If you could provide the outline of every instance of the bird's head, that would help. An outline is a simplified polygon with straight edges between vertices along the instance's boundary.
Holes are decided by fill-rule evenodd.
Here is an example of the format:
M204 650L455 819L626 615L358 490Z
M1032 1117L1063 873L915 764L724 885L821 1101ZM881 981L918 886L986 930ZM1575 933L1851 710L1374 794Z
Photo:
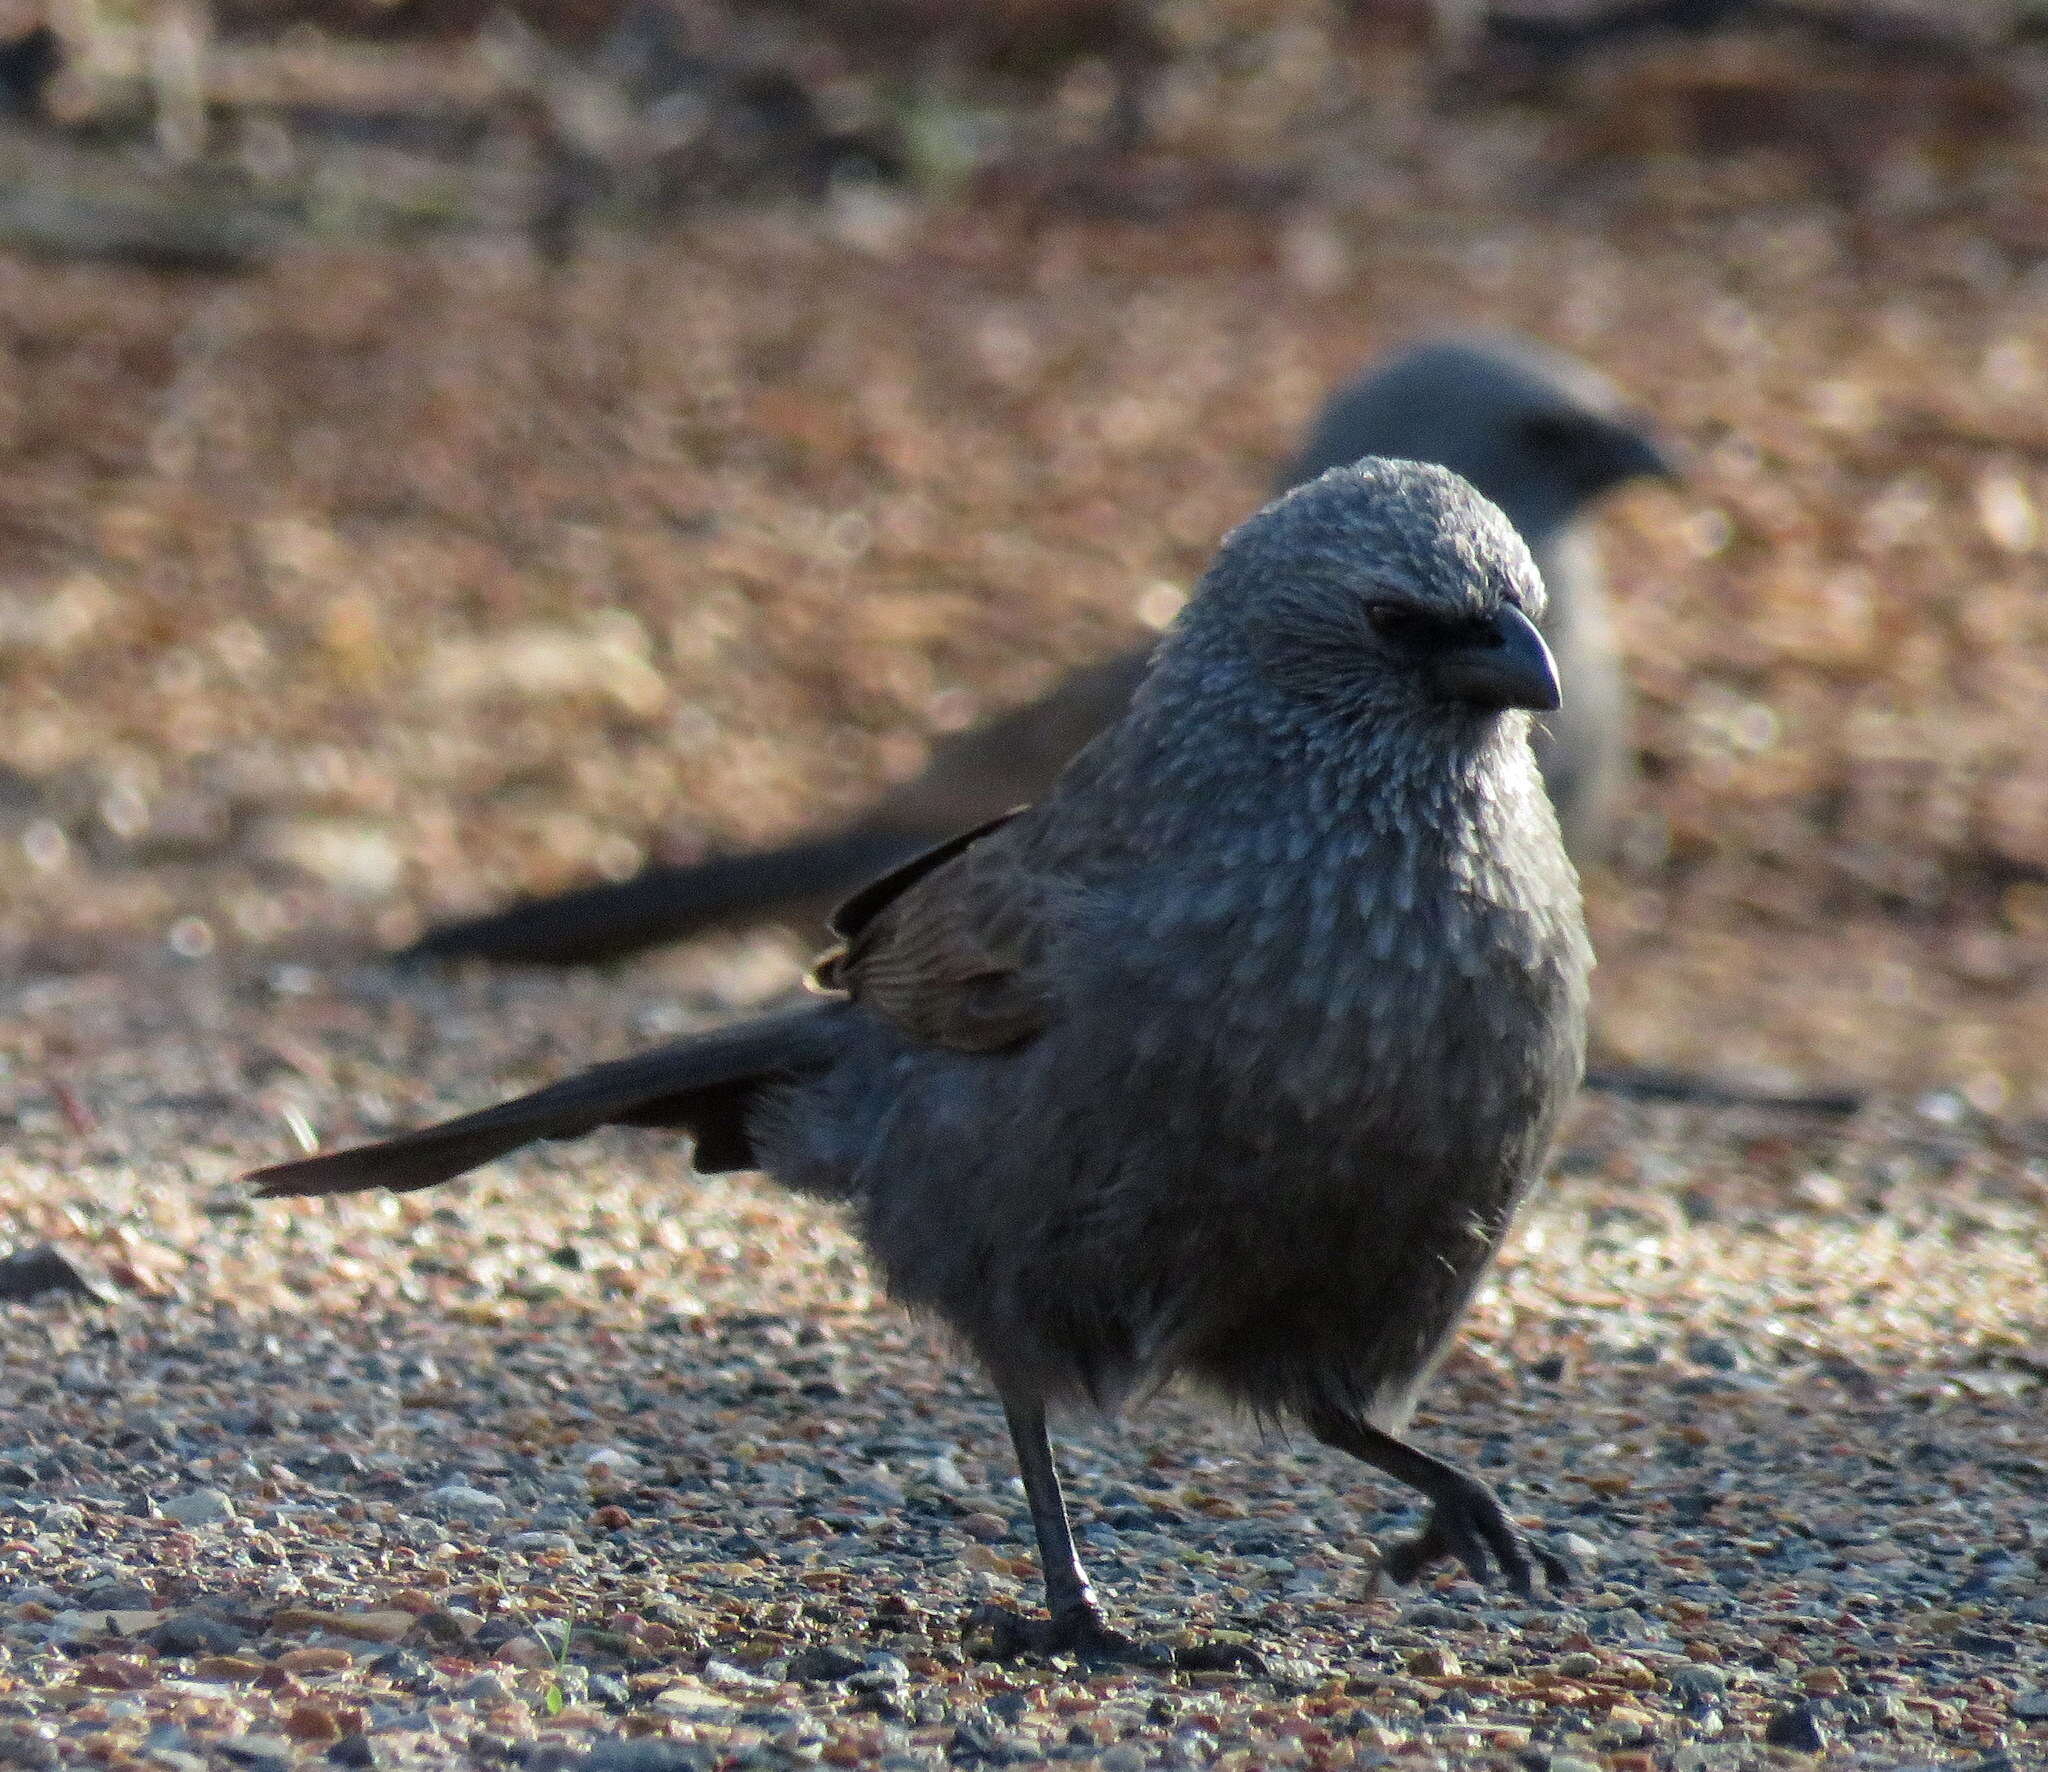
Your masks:
M1541 547L1558 527L1575 519L1590 500L1639 478L1676 479L1678 469L1647 421L1606 377L1585 363L1525 338L1477 332L1425 341L1399 352L1331 399L1290 476L1295 482L1366 454L1440 463L1466 479L1500 507L1533 546Z
M1417 462L1371 458L1327 473L1268 506L1228 536L1188 614L1191 629L1229 632L1254 676L1279 696L1370 724L1478 725L1509 709L1553 710L1561 704L1555 665L1538 629L1545 593L1527 546L1499 510L1453 472Z

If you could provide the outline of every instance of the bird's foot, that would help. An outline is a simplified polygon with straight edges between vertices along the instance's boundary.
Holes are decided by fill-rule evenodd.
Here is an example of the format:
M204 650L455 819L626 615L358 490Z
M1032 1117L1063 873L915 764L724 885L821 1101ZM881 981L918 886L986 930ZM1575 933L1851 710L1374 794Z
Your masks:
M1181 1672L1233 1672L1262 1677L1269 1671L1263 1657L1246 1644L1216 1638L1176 1646L1172 1651L1174 1669Z
M1397 1586L1410 1584L1429 1563L1448 1558L1459 1561L1478 1582L1489 1581L1496 1563L1508 1585L1527 1600L1570 1585L1573 1572L1566 1560L1530 1539L1509 1517L1501 1501L1485 1483L1459 1471L1454 1483L1435 1496L1430 1519L1422 1532L1413 1539L1391 1546L1382 1556L1381 1573Z
M1176 1647L1138 1641L1111 1627L1093 1605L1079 1605L1046 1619L1027 1619L1002 1607L984 1606L971 1615L963 1634L970 1653L978 1659L1004 1660L1024 1655L1069 1657L1089 1666L1120 1666L1161 1671L1241 1671L1255 1674L1264 1672L1263 1660L1247 1647L1222 1641Z
M1173 1666L1172 1650L1138 1642L1111 1628L1093 1605L1072 1606L1049 1618L1026 1618L999 1606L978 1607L968 1621L964 1635L970 1652L980 1659L1008 1659L1023 1655L1072 1657L1085 1663L1163 1668Z

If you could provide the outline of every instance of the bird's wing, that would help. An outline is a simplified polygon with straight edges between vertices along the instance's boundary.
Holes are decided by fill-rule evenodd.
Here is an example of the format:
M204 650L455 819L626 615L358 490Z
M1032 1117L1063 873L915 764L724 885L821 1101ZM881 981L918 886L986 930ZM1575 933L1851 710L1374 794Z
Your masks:
M1016 835L1014 811L938 846L850 898L831 921L842 943L819 960L812 977L819 987L844 993L917 1040L964 1051L992 1051L1015 1045L1042 1030L1050 1017L1050 1001L1035 964L1044 946L1054 892L1053 882L1030 866L1022 844L1003 838Z
M831 933L845 943L853 943L879 915L890 907L904 892L984 838L994 833L1026 808L1017 806L920 852L862 887L839 905L827 919Z

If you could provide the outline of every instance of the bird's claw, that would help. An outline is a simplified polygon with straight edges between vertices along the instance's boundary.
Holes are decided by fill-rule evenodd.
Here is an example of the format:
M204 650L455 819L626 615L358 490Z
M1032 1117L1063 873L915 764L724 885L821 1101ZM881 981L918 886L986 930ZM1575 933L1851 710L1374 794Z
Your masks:
M970 1653L978 1659L1005 1660L1024 1655L1068 1657L1089 1666L1119 1666L1160 1671L1232 1671L1260 1674L1266 1670L1262 1658L1246 1646L1224 1642L1206 1642L1177 1647L1138 1641L1112 1628L1094 1606L1074 1606L1051 1618L1027 1619L1002 1607L983 1606L970 1616L964 1634Z
M1181 1672L1233 1672L1262 1677L1269 1671L1263 1657L1247 1645L1212 1639L1178 1646L1172 1650L1174 1669Z
M1406 1586L1430 1563L1447 1558L1461 1562L1473 1578L1483 1583L1491 1578L1496 1562L1507 1584L1526 1600L1570 1585L1574 1571L1565 1559L1534 1541L1510 1519L1497 1496L1479 1480L1469 1477L1455 1490L1436 1498L1428 1524L1417 1537L1391 1547L1383 1554L1381 1572L1389 1582Z
M1050 1618L1028 1619L1003 1607L981 1606L970 1616L963 1634L970 1653L979 1659L1004 1660L1023 1655L1066 1656L1088 1663L1167 1668L1172 1665L1172 1651L1138 1642L1111 1628L1093 1606L1074 1606Z
M1172 1666L1172 1651L1157 1645L1142 1643L1110 1627L1095 1608L1077 1605L1051 1618L1042 1625L1041 1652L1050 1655L1067 1655L1084 1663L1166 1668Z

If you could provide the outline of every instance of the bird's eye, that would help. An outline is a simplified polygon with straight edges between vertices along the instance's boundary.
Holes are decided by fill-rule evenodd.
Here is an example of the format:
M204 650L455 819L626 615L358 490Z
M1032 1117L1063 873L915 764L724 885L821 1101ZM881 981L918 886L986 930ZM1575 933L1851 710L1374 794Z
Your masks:
M1382 600L1367 604L1367 618L1377 636L1398 645L1409 646L1425 646L1442 638L1444 625L1441 621L1409 604Z

